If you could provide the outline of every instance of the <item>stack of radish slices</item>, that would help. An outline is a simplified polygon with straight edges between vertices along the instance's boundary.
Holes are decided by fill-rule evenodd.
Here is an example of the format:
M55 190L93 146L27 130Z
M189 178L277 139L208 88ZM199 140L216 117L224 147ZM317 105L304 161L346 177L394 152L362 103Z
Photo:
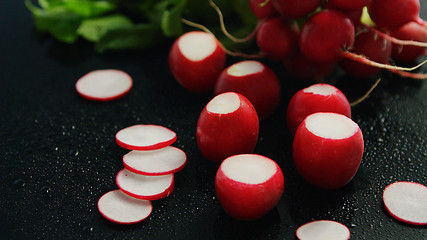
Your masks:
M175 142L177 138L176 133L167 128L156 125L133 125L117 132L116 137L117 144L122 147L131 151L124 155L123 160L124 169L120 170L116 177L116 183L119 189L108 192L101 197L98 202L98 210L105 218L113 222L121 224L131 224L139 222L145 219L151 214L153 207L151 201L166 197L170 195L174 186L174 173L183 169L187 161L186 155L182 150L169 145Z

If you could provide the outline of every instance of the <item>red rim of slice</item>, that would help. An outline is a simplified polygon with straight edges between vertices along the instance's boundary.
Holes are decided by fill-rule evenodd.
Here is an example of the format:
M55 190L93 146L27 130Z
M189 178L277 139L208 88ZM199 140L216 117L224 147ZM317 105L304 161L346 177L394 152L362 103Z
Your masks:
M115 136L116 142L120 147L130 150L137 150L141 151L148 150L154 150L169 146L174 143L177 139L176 133L168 128L159 125L149 124L139 124L127 127L118 131ZM131 142L127 139L122 136L124 134L132 134L136 137L135 135L140 135L141 140L145 137L141 135L141 131L136 134L131 132L132 130L137 131L142 129L140 128L156 128L164 133L171 135L162 139L158 137L154 137L160 139L152 139L152 144L136 144Z

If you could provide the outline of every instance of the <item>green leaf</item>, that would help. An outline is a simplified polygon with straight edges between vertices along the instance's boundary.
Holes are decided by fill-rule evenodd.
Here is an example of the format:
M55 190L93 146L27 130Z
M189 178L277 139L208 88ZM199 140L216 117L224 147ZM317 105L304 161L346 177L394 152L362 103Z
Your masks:
M117 7L116 5L111 2L107 1L103 1L83 0L65 0L65 6L71 11L78 14L79 15L86 18L91 17L96 17L114 11Z
M88 19L84 20L78 29L77 33L84 38L90 41L95 42L99 41L101 37L109 31L119 28L130 28L134 25L129 18L123 15L118 14L114 15L111 15L103 17L93 18L95 19Z
M233 8L235 12L239 17L243 24L244 23L246 25L250 25L255 26L258 20L251 10L249 4L247 0L237 0L233 1Z
M182 16L182 13L186 5L186 0L174 0L171 8L164 11L161 20L161 26L163 33L166 37L178 36L182 34L183 32L183 25L181 20Z

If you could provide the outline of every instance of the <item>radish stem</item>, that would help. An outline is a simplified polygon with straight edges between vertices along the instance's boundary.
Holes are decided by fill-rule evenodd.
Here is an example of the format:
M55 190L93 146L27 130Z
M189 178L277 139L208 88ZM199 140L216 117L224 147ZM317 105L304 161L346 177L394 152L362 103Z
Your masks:
M406 45L422 47L427 47L427 42L421 42L410 40L401 40L393 37L378 30L366 24L364 24L362 23L363 26L368 29L372 31L385 39L389 40L390 41L395 44L400 45Z
M370 94L377 86L378 84L381 80L381 78L378 78L376 81L371 87L363 96L356 100L350 103L350 106L353 107L357 105L366 99Z

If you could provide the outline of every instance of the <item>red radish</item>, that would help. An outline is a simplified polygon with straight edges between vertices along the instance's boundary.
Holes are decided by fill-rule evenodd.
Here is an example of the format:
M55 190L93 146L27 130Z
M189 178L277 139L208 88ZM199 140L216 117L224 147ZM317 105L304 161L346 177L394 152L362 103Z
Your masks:
M288 57L292 54L297 45L297 34L291 27L287 21L280 17L275 17L266 20L262 22L258 30L256 40L259 47L262 53L269 59L278 61Z
M246 220L252 220L257 219L263 216L276 206L282 195L284 187L284 177L281 169L272 159L256 154L242 154L232 156L224 160L221 164L217 172L215 179L215 188L218 199L225 211L231 216L237 219Z
M375 23L377 28L391 30L396 29L409 22L414 21L420 21L419 13L420 11L420 5L419 0L372 0L371 4L368 7L368 11L371 18Z
M168 146L157 150L141 151L132 151L128 153L123 156L123 163L125 168L130 171L139 174L152 176L169 174L177 172L185 167L187 158L185 153L181 150L175 147Z
M361 8L356 8L352 10L351 9L345 10L347 9L342 9L332 4L331 1L328 1L324 3L323 8L326 9L332 9L337 10L341 12L349 18L353 23L356 26L360 24L363 11L363 7ZM365 0L361 0L363 1L359 1L360 3L365 2ZM370 2L372 0L366 0Z
M132 78L126 73L120 70L112 69L105 69L103 70L95 70L90 72L86 74L82 77L76 82L75 87L78 93L83 97L90 100L101 101L108 101L116 99L121 97L127 94L131 90L133 83Z
M308 116L301 124L296 131L293 144L293 158L296 169L306 181L320 188L329 189L336 189L342 187L352 180L358 169L363 155L364 145L362 133L358 125L349 118L343 115L335 113L322 113L318 112Z
M138 174L131 172L126 169L122 169L116 176L116 183L120 190L128 195L139 199L150 200L156 200L168 196L172 193L174 186L174 175L170 174L157 176L147 176Z
M272 1L260 0L249 0L249 5L251 9L255 16L257 16L258 19L261 20L275 16L278 14L274 7L272 3Z
M427 26L425 23L421 24L417 22L412 21L391 32L390 35L398 39L405 40L411 40L421 42L427 42ZM412 46L404 46L393 44L392 58L397 61L406 62L415 61L419 57L423 55L426 48L422 47Z
M153 207L150 201L148 200L137 199L127 195L119 190L113 190L103 195L98 201L97 206L100 214L110 221L115 223L122 224L132 224L137 223L144 220L151 214Z
M225 69L220 75L216 83L214 90L215 95L227 92L236 92L245 96L252 103L256 110L260 119L264 119L273 113L277 107L280 101L281 88L280 83L276 75L269 67L258 61L252 60L246 60L234 64Z
M335 7L336 8L343 10L362 10L363 7L368 5L372 0L328 0L328 3Z
M423 185L419 183L411 182L402 181L398 182L395 182L389 185L384 189L383 196L383 200L385 207L390 214L395 218L406 223L416 225L427 225L427 186Z
M389 60L391 55L392 49L392 45L390 41L383 38L377 35L371 31L362 32L356 36L354 46L352 51L357 54L362 55L371 60L377 62L386 64ZM373 75L377 73L382 69L374 67L349 59L344 59L341 64L344 70L349 73L353 76L360 78L365 78Z
M247 98L240 94L232 92L227 92L216 96L204 107L198 119L196 135L197 143L200 151L206 159L216 162L220 162L232 155L243 153L249 153L253 152L257 142L259 130L259 120L255 109Z
M175 142L177 138L176 133L169 129L163 126L147 124L148 125L141 124L137 125L134 125L123 129L117 132L115 138L118 145L124 148L131 150L153 150L162 148L170 145Z
M323 0L297 0L299 1L291 0L272 0L273 4L273 5L278 12L284 16L288 18L300 18L304 17L315 10L321 5L322 1Z
M312 221L305 224L299 227L296 231L296 237L300 240L318 240L322 239L337 240L346 240L350 239L351 234L349 228L344 225L338 222L329 220L315 220L317 221Z
M195 93L201 93L209 91L212 89L218 76L225 66L226 56L224 49L218 40L211 34L200 31L192 31L184 34L177 39L172 46L169 55L169 67L176 80L186 89Z
M350 118L351 116L351 109L350 104L345 95L337 88L329 84L318 83L300 90L292 96L287 109L287 124L292 134L295 134L298 127L305 118L310 115L317 112L332 112L342 114Z
M314 82L322 81L323 78L334 71L336 67L336 63L321 63L315 62L305 57L301 52L297 52L293 56L289 58L284 60L284 65L287 71L295 76L300 79L313 81Z

